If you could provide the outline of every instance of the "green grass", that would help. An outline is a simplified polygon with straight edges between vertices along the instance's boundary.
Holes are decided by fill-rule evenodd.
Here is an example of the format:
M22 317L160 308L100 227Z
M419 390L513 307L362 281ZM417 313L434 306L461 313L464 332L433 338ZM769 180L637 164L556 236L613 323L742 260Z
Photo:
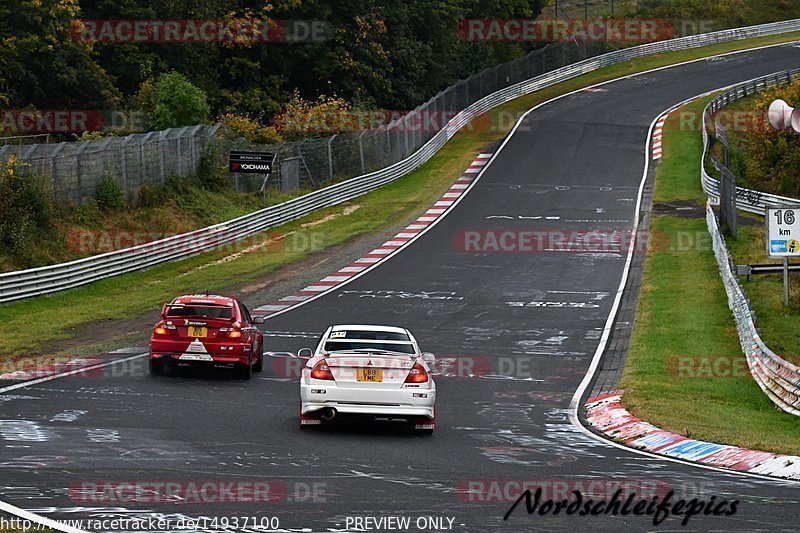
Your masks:
M762 335L769 347L779 355L797 364L800 363L800 281L797 274L790 274L790 296L788 308L783 303L783 282L782 275L763 275L753 276L750 282L742 281L756 313L758 325L762 330ZM729 248L736 264L782 264L781 259L772 260L766 256L765 231L763 217L740 212L739 217L738 239L727 239ZM724 111L750 111L756 108L754 102L763 92L737 101L726 107ZM741 145L740 140L746 133L729 128L729 139L735 145ZM769 185L755 183L744 185L759 190L768 190ZM739 154L745 159L750 155L740 149Z
M163 265L146 271L119 276L66 292L0 306L0 356L40 353L44 344L57 339L71 338L78 327L103 320L137 317L156 308L176 294L200 290L222 290L233 285L257 279L281 266L296 262L319 250L295 247L281 248L276 246L269 253L261 252L245 254L235 259L199 269L204 264L222 259L226 254L222 252L208 253L182 261ZM428 162L410 175L354 201L360 208L350 215L338 217L310 228L302 228L301 224L343 211L345 205L327 209L276 229L270 234L285 234L294 230L300 241L314 235L319 238L323 248L347 242L360 235L377 232L403 221L410 221L439 197L488 143L502 139L511 127L511 122L497 117L520 114L535 105L560 94L600 82L670 64L730 51L800 39L800 33L724 44L649 57L608 67L517 99L488 113L492 127L467 129L458 134Z
M647 255L635 322L621 386L625 391L623 403L632 414L664 429L699 439L776 452L800 454L800 425L797 418L777 410L749 376L732 315L729 309L704 219L654 215L650 230L667 246L654 246ZM664 157L657 171L654 198L655 203L682 200L700 201L704 198L698 181L702 144L700 132L678 131L675 122L679 113L673 113L664 129ZM704 358L723 358L743 370L734 376L725 375L726 366L719 372L699 371L700 366L693 366L695 372L683 374L678 371L678 357ZM774 316L759 314L759 323L767 340ZM702 98L678 111L700 112L710 98ZM739 240L750 240L745 236L751 228L746 228Z

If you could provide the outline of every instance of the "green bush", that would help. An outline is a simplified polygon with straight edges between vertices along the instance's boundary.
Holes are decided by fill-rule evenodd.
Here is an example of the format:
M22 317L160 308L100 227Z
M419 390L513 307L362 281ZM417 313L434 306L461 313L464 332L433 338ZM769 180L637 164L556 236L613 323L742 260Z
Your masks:
M126 202L124 192L119 184L110 173L106 173L102 179L97 185L95 196L98 207L105 212L118 212L125 208Z
M220 191L229 188L230 181L226 166L221 164L222 158L222 149L218 142L213 142L202 149L198 175L199 183L206 189L212 191Z
M210 109L205 92L191 83L185 76L176 72L161 74L152 91L152 109L151 126L157 130L194 125L207 121Z
M42 180L36 178L30 170L29 165L19 162L14 155L3 161L0 167L0 243L16 251L20 256L25 257L33 244L52 230L53 205L51 191Z
M90 227L96 227L100 225L102 218L102 214L97 202L93 197L85 200L80 204L72 208L72 220L78 225Z
M156 207L164 204L167 198L166 192L162 186L157 185L143 184L138 191L139 205L141 207Z
M770 193L792 197L800 197L800 181L798 177L800 170L800 137L790 130L778 132L774 131L771 126L763 121L753 121L752 127L744 128L744 131L734 131L731 136L731 168L739 179L738 185ZM773 88L750 97L745 101L734 104L739 108L746 110L754 116L766 118L770 103L777 98L783 99L791 105L800 105L800 80L791 84Z

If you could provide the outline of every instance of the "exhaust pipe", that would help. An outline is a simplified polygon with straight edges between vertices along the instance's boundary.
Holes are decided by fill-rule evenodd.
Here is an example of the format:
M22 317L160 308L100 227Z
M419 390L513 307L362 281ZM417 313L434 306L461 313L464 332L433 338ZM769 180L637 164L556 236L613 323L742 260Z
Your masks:
M320 417L324 420L329 421L334 419L337 414L337 413L336 409L329 407L324 409L320 412Z

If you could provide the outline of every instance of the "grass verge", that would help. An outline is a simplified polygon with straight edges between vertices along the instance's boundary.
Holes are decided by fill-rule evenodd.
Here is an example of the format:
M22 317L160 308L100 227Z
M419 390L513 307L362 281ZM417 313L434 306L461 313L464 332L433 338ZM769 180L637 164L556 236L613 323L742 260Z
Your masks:
M750 377L712 249L704 217L653 216L650 229L666 246L653 247L647 255L634 327L621 386L626 391L622 402L631 413L664 429L699 439L782 453L800 454L800 425L795 417L777 410ZM664 130L664 156L656 175L654 203L689 201L695 203L703 199L699 178L702 143L700 132L681 131L677 126L678 112L672 114ZM700 113L710 97L688 104L680 110ZM746 236L754 226L744 226L740 240L753 240ZM759 325L770 322L772 317L759 315ZM763 333L769 339L769 330Z
M323 210L276 229L260 241L275 237L278 243L258 249L261 253L244 253L233 256L227 251L212 252L182 261L163 265L146 271L119 276L66 292L0 306L0 357L38 353L47 342L71 337L78 327L104 320L137 317L153 309L176 294L200 290L223 290L233 284L257 279L280 267L301 260L311 254L348 241L358 236L380 231L405 220L411 220L440 196L468 165L476 153L489 143L503 138L510 128L509 114L520 115L533 106L560 94L622 76L663 66L732 51L800 39L800 33L716 45L644 58L611 66L517 99L489 112L488 128L464 129L428 162L410 175L345 205ZM360 208L348 215L329 218L356 203ZM302 226L310 222L320 222L313 226ZM286 242L301 243L294 247Z

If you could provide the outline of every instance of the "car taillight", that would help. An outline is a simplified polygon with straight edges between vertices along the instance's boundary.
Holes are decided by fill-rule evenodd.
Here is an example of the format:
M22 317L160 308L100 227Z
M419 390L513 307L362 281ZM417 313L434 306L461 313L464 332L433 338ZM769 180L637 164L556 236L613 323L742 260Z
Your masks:
M177 328L170 322L166 322L162 321L157 323L154 329L154 335L169 335L169 330L174 330Z
M323 380L335 380L325 360L320 360L314 367L311 372L311 378Z
M404 383L423 383L428 381L428 375L424 367L418 362L416 362L409 373Z
M242 332L237 330L233 330L228 331L227 336L229 338L241 338L242 336Z

